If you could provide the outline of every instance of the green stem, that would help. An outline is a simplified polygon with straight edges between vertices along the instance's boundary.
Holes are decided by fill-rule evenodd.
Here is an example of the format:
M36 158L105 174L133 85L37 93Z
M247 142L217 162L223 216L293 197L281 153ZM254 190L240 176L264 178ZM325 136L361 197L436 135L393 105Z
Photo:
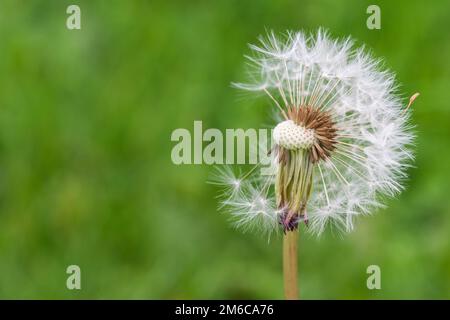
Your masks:
M284 284L284 292L286 300L295 300L299 299L299 294L297 272L297 250L298 238L299 234L298 229L286 232L283 239L283 262Z

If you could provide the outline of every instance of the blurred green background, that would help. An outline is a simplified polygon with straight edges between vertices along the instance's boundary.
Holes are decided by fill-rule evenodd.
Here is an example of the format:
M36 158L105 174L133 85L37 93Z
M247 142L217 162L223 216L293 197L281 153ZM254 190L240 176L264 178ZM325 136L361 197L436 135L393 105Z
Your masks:
M418 90L422 94L414 105L413 119L418 133L416 168L411 170L407 191L375 215L358 220L355 232L342 236L329 233L318 239L301 232L299 249L301 298L361 299L450 298L450 124L450 3L446 1L238 1L91 1L1 0L0 10L0 298L135 298L139 299L194 298L282 298L281 239L241 233L231 228L225 216L217 213L216 188L205 183L214 168L206 165L174 165L171 161L171 131L180 127L192 130L194 120L202 120L204 128L248 128L270 123L270 101L264 98L250 99L230 87L230 82L246 79L243 54L249 53L247 45L267 28L281 32L287 29L312 31L323 25L334 37L352 35L360 46L363 42L397 74L405 99ZM82 274L82 290L66 290L66 267L72 264L80 265ZM366 286L366 267L372 264L380 265L382 274L382 289L370 291ZM66 8L71 3L81 7L82 30L68 30ZM372 3L381 7L382 30L368 30L366 9Z

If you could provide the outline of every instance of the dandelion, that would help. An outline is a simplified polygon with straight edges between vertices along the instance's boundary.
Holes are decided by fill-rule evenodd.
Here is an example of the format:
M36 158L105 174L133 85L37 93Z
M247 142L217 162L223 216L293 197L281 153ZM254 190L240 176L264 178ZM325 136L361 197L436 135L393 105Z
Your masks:
M406 109L396 93L397 87L393 73L382 69L381 61L371 57L364 48L355 48L351 39L332 40L326 32L320 30L316 33L308 36L301 32L290 32L278 37L272 32L260 39L260 45L249 45L255 55L249 56L251 82L233 84L237 88L266 94L271 100L279 114L281 121L274 126L273 135L274 145L270 153L272 160L272 175L262 175L254 168L245 174L235 175L228 168L217 178L227 186L221 203L235 219L235 223L245 229L257 229L269 232L280 230L284 233L283 248L285 294L288 299L298 298L297 279L297 252L298 226L302 221L310 232L319 235L329 226L345 231L351 231L354 227L354 217L371 213L375 209L382 206L381 196L396 196L403 188L402 183L407 178L406 171L413 159L411 148L414 136L409 123L410 106L418 94L412 97Z

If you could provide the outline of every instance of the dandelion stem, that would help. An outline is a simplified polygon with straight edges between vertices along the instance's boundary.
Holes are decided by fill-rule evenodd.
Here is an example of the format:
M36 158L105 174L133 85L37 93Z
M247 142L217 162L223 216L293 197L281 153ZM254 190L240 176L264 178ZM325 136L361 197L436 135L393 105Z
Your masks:
M297 267L297 248L298 238L299 234L298 229L293 231L287 231L284 236L283 241L283 262L284 284L284 291L286 300L298 300L298 292Z

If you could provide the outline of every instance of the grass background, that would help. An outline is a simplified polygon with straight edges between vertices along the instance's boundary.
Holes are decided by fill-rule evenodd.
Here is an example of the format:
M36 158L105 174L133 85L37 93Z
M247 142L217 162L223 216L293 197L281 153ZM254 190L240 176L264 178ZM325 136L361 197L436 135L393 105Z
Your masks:
M389 208L357 221L356 231L342 237L329 233L318 239L302 233L299 248L301 294L303 298L388 298L450 298L450 149L450 108L450 4L446 1L244 1L87 1L1 0L0 9L0 298L136 298L140 299L193 298L282 298L281 240L275 239L269 243L262 236L237 232L228 225L226 217L217 213L214 187L205 183L213 168L205 165L176 166L171 163L171 131L181 127L192 130L193 120L202 120L205 128L251 128L268 122L269 101L265 99L241 99L238 92L229 86L229 82L245 79L243 54L248 53L247 45L268 28L281 32L287 29L312 31L322 26L330 30L333 36L353 36L359 45L364 43L378 56L385 57L386 65L397 73L405 98L417 91L422 93L413 107L418 136L416 168L411 170L408 188L398 199L388 201ZM66 290L66 267L71 264L80 265L82 274L82 291ZM65 28L68 4L79 4L82 12L82 29L70 31ZM382 290L367 290L366 285L366 267L372 264L380 265L382 272ZM381 7L382 30L367 30L366 7L376 3Z

